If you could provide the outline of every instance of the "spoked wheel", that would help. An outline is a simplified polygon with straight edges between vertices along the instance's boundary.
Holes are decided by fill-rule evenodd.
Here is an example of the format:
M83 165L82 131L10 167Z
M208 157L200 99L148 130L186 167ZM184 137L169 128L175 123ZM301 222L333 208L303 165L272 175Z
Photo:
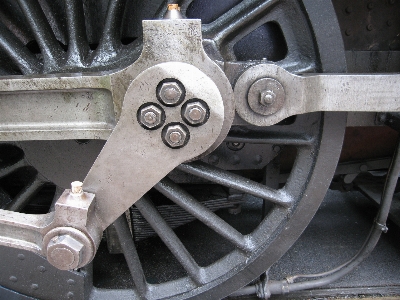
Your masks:
M4 287L41 298L78 297L110 298L149 299L178 298L218 299L228 295L256 278L280 258L295 241L307 225L322 201L331 179L340 153L346 119L344 114L311 113L287 120L275 126L260 127L249 124L237 117L225 141L212 153L194 162L184 163L157 184L130 209L129 219L124 213L113 225L107 235L110 244L113 229L117 234L126 262L132 280L124 277L127 283L122 285L119 278L109 280L100 278L105 266L112 266L113 257L99 253L93 263L94 288L92 282L78 296L61 287L59 291L32 290L7 279L0 283ZM34 1L21 0L3 6L1 48L3 52L2 74L28 74L108 71L128 65L137 59L141 49L141 19L159 17L165 12L165 5L154 1L140 9L134 1L83 1L75 0L57 1ZM233 86L244 70L250 66L265 62L273 62L293 73L316 72L343 72L344 55L339 42L341 38L331 1L226 1L222 5L200 0L195 1L181 1L182 13L191 18L203 18L204 47L211 58L224 62L227 75ZM0 172L3 208L28 213L42 213L51 206L53 193L68 187L71 181L83 178L105 142L90 140L69 140L65 141L28 141L1 144L3 167ZM268 172L279 159L291 161L284 153L292 153L294 161L289 167L284 185L279 185L279 172ZM267 186L259 182L267 176L275 178L275 184ZM90 281L91 267L74 271L84 273ZM63 272L58 272L60 278L68 278Z

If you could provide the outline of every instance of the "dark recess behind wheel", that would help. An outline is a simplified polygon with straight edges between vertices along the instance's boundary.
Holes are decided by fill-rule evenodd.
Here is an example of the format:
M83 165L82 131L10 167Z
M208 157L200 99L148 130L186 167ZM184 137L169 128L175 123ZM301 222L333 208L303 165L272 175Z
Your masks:
M291 275L317 273L329 270L343 263L355 255L362 245L370 229L374 218L377 212L377 206L359 192L349 192L343 193L336 191L329 190L320 208L312 221L301 237L285 255L271 268L269 276L271 280L279 280ZM340 280L326 287L320 289L293 293L286 296L272 296L271 299L325 299L329 297L344 297L348 298L372 296L376 297L391 296L400 299L400 230L395 224L388 222L389 232L383 236L370 257L355 270ZM239 298L242 299L259 299L253 296Z

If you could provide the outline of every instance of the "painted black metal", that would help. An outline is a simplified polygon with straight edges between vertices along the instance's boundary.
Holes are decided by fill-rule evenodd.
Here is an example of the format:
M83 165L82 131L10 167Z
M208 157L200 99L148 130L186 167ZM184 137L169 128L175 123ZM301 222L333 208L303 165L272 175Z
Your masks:
M60 271L48 263L46 259L30 252L6 247L0 246L1 259L0 260L0 285L6 289L10 289L19 293L45 300L62 299L72 299L73 297L82 299L88 296L88 292L87 287L91 286L91 277L90 273L83 270L79 271ZM0 292L0 299L7 299L3 296Z

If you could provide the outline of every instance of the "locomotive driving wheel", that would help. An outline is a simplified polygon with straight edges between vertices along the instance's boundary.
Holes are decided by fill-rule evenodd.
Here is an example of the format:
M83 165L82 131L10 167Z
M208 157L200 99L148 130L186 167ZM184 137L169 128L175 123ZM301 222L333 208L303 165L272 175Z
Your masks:
M110 299L114 297L132 299L221 299L257 278L285 253L306 227L321 203L332 178L340 153L346 120L346 114L317 112L289 118L273 126L263 127L248 123L237 115L226 114L220 125L225 130L224 139L209 143L209 151L185 161L163 178L108 228L97 255L89 266L69 271L58 271L39 256L0 246L0 250L11 259L2 263L1 286L39 299L72 298ZM20 0L13 2L4 1L1 26L2 74L24 76L51 74L68 77L79 73L102 74L124 69L139 59L139 54L147 49L143 44L141 19L162 18L168 4L157 0L142 4L127 0L105 1L85 1L75 0L53 1ZM179 2L183 17L202 19L203 46L207 55L221 67L236 93L239 80L242 88L250 89L255 80L245 77L245 70L267 63L277 65L292 73L344 72L344 52L334 10L330 1L263 1L255 0L214 2L205 0ZM108 128L98 140L81 135L77 138L51 136L36 140L29 138L4 138L0 146L2 167L0 175L2 209L32 214L45 213L54 209L52 204L73 180L83 180L103 147L112 130ZM184 120L163 130L165 151L183 149L198 137L195 130L218 122L212 117L214 107L196 98L178 103ZM151 127L159 112L160 120L169 119L168 111L175 104L166 103L157 84L151 108L146 99L134 119L141 123L142 129L152 133L162 128ZM196 95L196 86L184 78L168 80L168 89L185 90ZM164 71L163 67L149 66L131 80L151 81ZM233 104L223 92L230 89L217 82L217 69L208 86L220 92L226 112ZM158 173L164 158L158 157L151 163L140 162L143 174ZM25 268L22 275L16 275L12 261L15 257L21 261L31 259L32 269ZM82 84L80 94L70 96L84 98L88 108L93 97ZM43 287L40 281L55 280L54 289ZM120 103L115 103L115 119L122 118ZM280 159L284 177L273 171ZM190 142L175 141L190 132ZM106 252L106 242L111 251L122 252L123 256ZM164 135L170 128L175 128L174 135ZM190 66L181 67L189 72L197 72ZM188 107L192 107L193 117L190 122ZM135 176L128 185L143 179ZM197 116L202 110L206 112L203 119ZM47 124L43 119L42 128L45 133ZM134 82L129 88L137 92ZM123 162L128 159L122 156L117 159ZM47 274L56 274L51 280ZM145 143L138 138L135 143Z

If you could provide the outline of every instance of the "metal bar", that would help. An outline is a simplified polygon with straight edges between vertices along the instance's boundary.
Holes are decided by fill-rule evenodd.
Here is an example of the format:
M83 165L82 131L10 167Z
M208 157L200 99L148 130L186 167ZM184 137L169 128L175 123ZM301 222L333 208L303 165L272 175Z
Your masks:
M115 227L122 249L124 255L134 283L140 295L143 297L146 295L147 289L147 284L146 280L139 257L137 253L135 245L133 241L131 233L124 212L113 224Z
M181 207L193 215L198 219L230 242L235 246L240 249L247 252L251 251L253 246L250 239L239 232L207 208L198 202L190 195L169 179L165 178L158 183L153 187Z
M45 64L44 65L45 71L52 71L59 64L59 60L62 59L63 51L56 38L41 8L37 0L18 0L19 5L21 9L26 17L26 19L30 26L37 42L39 44L44 60Z
M165 244L170 250L187 272L190 277L198 284L202 284L206 283L204 275L201 268L197 264L193 258L176 235L159 213L150 200L145 196L135 203L136 206L147 221Z
M83 61L87 56L89 52L89 45L86 34L85 21L83 8L83 4L82 0L65 0L65 9L67 18L68 30L68 38L67 65L78 66L83 66Z
M224 141L227 142L250 143L257 144L266 144L285 145L304 146L308 146L313 145L314 141L312 137L303 134L299 134L293 133L295 134L286 133L282 132L282 133L278 132L274 133L266 132L267 133L256 134L252 133L248 134L249 133L243 134L231 133L226 137Z
M23 74L35 74L40 73L42 68L41 64L37 58L27 49L23 43L19 40L0 22L0 47L7 55L20 69Z
M282 190L277 190L271 189L261 184L232 173L219 169L207 164L198 162L187 164L182 164L176 168L182 171L211 181L234 189L272 202L284 207L289 207L291 204L293 199Z
M24 140L79 139L107 139L115 125L114 107L111 93L105 89L87 89L83 90L77 89L76 90L58 91L44 91L39 93L40 97L34 92L12 93L0 93L1 116L0 121L0 141ZM45 84L46 80L39 84ZM4 81L0 81L1 86Z
M235 92L236 110L243 119L259 126L267 126L275 124L290 116L318 111L367 111L395 112L400 111L400 74L307 74L300 76L292 74L279 66L268 64L260 64L246 70L240 77L235 86ZM262 78L268 78L279 82L282 86L280 102L265 108L264 115L256 114L249 106L247 102L247 90L256 81Z
M40 175L36 175L13 200L9 205L7 205L6 209L12 211L21 211L27 204L31 199L39 190L46 182Z
M253 23L260 19L265 12L273 7L277 3L280 1L276 0L260 0L256 1L252 0L243 1L232 9L210 24L203 26L203 36L208 39L212 39L218 44L222 43L223 40L234 34L236 35L238 32L247 26L249 22Z

